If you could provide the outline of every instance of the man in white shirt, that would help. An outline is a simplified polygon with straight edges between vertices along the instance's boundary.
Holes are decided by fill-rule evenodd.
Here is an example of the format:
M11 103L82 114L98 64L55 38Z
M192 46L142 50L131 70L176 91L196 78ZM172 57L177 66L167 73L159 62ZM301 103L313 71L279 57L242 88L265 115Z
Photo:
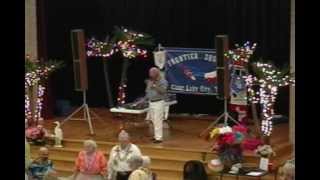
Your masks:
M119 141L119 145L114 146L111 151L110 154L108 164L108 180L127 180L129 176L133 169L130 167L129 163L129 159L134 156L142 156L140 149L134 144L131 143L130 140L129 134L123 130L119 133L118 139Z

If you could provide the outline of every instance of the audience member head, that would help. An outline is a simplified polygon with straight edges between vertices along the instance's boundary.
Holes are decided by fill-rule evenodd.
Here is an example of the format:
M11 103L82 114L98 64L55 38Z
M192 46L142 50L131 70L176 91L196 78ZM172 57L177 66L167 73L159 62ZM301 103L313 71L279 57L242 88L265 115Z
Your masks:
M208 180L208 179L205 168L202 162L200 161L191 160L191 161L186 162L184 166L183 177L184 180Z
M128 147L126 146L129 145L130 143L130 137L128 133L124 130L121 130L121 131L118 136L118 140L121 147L122 148Z
M128 160L130 168L133 170L139 169L138 168L143 166L143 160L141 156L135 155L133 156Z
M47 147L40 147L39 149L38 156L39 154L39 159L43 161L47 161L49 157L49 151Z
M43 125L39 124L38 126L37 124L37 128L40 130L43 130L44 129Z
M87 154L91 154L95 152L97 148L97 145L95 141L91 140L85 140L84 143L84 149Z
M148 168L149 168L150 164L151 164L151 160L149 156L142 156L143 161L143 165L141 166Z

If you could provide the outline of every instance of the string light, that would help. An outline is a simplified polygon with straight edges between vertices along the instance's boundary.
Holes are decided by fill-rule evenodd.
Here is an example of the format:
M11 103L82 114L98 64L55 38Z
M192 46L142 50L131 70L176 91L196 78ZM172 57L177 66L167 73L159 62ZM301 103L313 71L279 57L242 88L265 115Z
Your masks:
M253 66L257 72L260 72L260 77L252 76L254 75L249 75L245 76L245 80L248 91L249 96L248 100L255 104L260 103L262 110L262 118L261 129L264 136L270 136L272 131L272 119L274 112L273 106L276 101L276 97L278 93L278 88L281 87L286 86L290 84L294 85L295 79L287 75L284 75L271 64L258 62L253 64Z
M251 44L248 40L247 42L242 45L244 46L240 46L237 44L235 44L236 49L230 50L225 53L225 57L234 61L232 62L235 64L243 64L248 63L251 56L254 52L256 48L257 44L258 43L253 43L251 46Z
M125 90L127 86L124 82L123 84L120 84L118 88L118 99L117 97L118 106L121 106L126 103L125 102L126 95Z
M278 88L289 85L295 85L295 80L291 77L287 75L284 75L271 64L258 62L253 64L253 66L257 72L258 71L260 76L258 77L252 75L248 75L244 76L247 88L248 94L248 100L255 104L259 103L262 108L262 117L261 130L265 136L270 136L272 131L272 118L274 114L273 106L276 101L276 97L278 93ZM232 60L232 65L237 65L244 66L248 63L251 56L254 52L258 43L251 44L248 40L244 45L240 47L237 43L235 46L236 47L234 50L230 50L225 53L225 57Z
M26 93L25 96L25 122L29 122L28 119L29 121L32 117L32 115L30 107L30 100L28 95Z
M37 63L40 61L31 61L29 55L27 55L26 58L26 63L31 63L35 68L30 70L25 73L25 119L27 122L31 122L32 120L36 122L43 120L41 113L42 108L43 96L45 91L45 87L40 84L44 81L41 81L48 78L49 74L55 70L59 67L59 64L47 64L41 65ZM32 116L30 99L27 91L33 87L37 87L36 92L36 102L33 116Z
M124 57L130 59L131 59L135 58L139 56L143 57L147 57L147 50L137 47L136 42L135 44L136 41L145 37L145 35L141 33L137 33L132 31L130 31L127 29L121 29L122 32L126 38L124 39L126 40L118 40L117 42L111 43L99 41L94 38L92 38L88 41L87 46L87 56L90 57L100 57L107 58L111 56L115 53L117 52L121 52Z

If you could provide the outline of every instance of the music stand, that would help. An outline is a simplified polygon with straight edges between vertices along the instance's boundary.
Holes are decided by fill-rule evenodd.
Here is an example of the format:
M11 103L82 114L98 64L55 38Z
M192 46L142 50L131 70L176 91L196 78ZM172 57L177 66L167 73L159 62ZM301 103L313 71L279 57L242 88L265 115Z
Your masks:
M217 124L223 119L224 121L224 126L227 126L228 124L228 120L230 120L237 124L239 124L239 122L237 121L229 114L227 105L228 103L228 99L226 98L224 98L224 112L219 116L218 117L215 121L210 124L206 129L201 132L200 137L204 135L205 133L206 135L206 132L212 128Z
M91 111L90 110L88 105L86 101L86 92L84 89L83 94L83 104L72 113L66 118L62 121L61 126L66 122L69 120L78 120L83 121L83 120L87 121L89 125L90 135L94 135L94 132L91 119L101 119L95 112ZM80 110L83 110L83 118L73 118L75 114L76 115ZM91 118L90 111L94 117L95 115L95 118Z

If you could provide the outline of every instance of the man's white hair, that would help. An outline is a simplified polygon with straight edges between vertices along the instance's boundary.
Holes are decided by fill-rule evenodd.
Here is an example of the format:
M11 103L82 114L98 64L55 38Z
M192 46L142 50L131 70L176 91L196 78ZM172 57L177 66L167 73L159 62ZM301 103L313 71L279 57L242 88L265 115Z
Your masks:
M95 149L97 149L97 143L93 140L85 140L84 142L84 146L90 146L94 148Z
M39 153L46 152L48 152L50 150L46 147L44 146L39 148Z

